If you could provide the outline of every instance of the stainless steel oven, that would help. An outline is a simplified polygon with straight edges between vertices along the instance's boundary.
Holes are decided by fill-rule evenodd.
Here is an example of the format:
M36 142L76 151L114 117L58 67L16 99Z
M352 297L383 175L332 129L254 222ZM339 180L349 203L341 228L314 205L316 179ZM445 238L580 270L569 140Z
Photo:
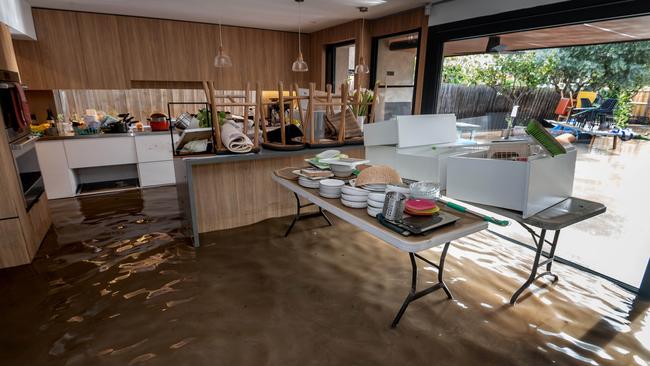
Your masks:
M0 125L4 127L14 160L14 165L20 181L26 208L28 210L36 203L44 191L44 186L36 151L35 144L38 137L30 135L29 127L16 121L16 103L12 95L12 88L16 88L17 75L2 71L0 74L0 99Z

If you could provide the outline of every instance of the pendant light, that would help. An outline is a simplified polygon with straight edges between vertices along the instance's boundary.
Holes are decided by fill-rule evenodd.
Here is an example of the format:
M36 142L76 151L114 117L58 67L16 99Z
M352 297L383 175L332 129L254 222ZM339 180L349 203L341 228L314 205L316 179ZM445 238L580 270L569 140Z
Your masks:
M301 44L300 40L301 36L301 19L302 21L301 3L305 0L295 0L296 3L298 3L299 16L298 29L298 39L299 53L297 59L293 62L292 67L292 71L297 72L308 72L308 64L304 61L301 49Z
M214 60L214 66L217 68L232 67L232 61L229 55L226 54L223 49L222 36L222 25L220 19L219 26L219 45L217 54Z
M360 40L359 54L360 54L359 60L359 64L356 65L354 70L355 74L368 74L370 70L368 66L365 61L363 54L364 49L363 46L365 19L364 14L368 11L368 7L360 7L358 8L362 15L362 24Z

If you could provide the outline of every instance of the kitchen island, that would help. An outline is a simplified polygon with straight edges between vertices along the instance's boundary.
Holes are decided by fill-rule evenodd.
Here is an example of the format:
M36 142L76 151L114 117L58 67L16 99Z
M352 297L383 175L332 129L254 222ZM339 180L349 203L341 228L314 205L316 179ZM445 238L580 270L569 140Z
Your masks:
M171 138L168 131L161 132L119 133L106 133L90 135L60 136L44 136L35 144L47 194L50 199L73 197L85 193L92 193L94 188L105 191L111 189L111 183L117 188L146 187L174 184L173 156Z
M292 194L272 181L273 172L286 167L303 167L308 164L303 160L328 149L307 149L295 151L277 151L263 150L258 154L219 155L179 157L174 158L174 167L179 203L182 212L183 231L186 236L191 237L194 245L198 247L200 242L200 234L220 230L228 229L253 224L269 218L295 214L295 200ZM365 154L362 144L329 148L338 150L351 157L362 158Z

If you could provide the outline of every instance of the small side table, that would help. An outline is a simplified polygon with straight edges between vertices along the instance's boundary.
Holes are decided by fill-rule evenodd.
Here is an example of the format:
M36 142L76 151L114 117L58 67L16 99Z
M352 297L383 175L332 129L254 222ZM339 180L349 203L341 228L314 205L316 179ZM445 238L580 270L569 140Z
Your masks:
M560 232L564 228L606 212L606 207L600 203L573 197L571 197L526 219L523 218L521 212L491 206L467 202L474 206L514 220L530 233L536 246L536 253L531 272L527 280L511 297L510 304L514 305L521 294L538 278L549 275L553 277L553 282L558 281L558 276L551 271ZM554 231L553 241L549 242L546 238L547 230ZM543 251L544 244L550 244L550 249L547 256ZM546 265L546 270L538 275L538 268ZM537 228L541 230L539 234L532 228ZM541 257L547 258L540 262Z

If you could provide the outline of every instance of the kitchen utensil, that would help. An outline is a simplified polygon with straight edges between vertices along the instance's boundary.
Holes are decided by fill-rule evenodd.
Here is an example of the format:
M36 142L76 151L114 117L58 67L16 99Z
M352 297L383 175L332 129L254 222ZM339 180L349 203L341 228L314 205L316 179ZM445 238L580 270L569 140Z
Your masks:
M411 232L398 226L392 222L391 221L393 220L387 220L384 215L385 214L380 213L376 215L377 220L384 226L404 236L410 236ZM393 193L397 193L399 192L395 192Z
M384 202L382 201L377 201L369 199L368 198L367 202L369 206L382 210L383 208Z
M367 212L371 217L375 217L382 212L381 209L375 208L371 206L367 206Z
M385 199L386 195L385 193L372 192L368 194L368 198L371 200L377 201L383 203Z
M318 189L319 187L319 182L317 181L311 180L307 178L305 178L301 176L298 180L299 185L300 185L307 188Z
M410 190L410 197L414 199L421 199L436 200L440 195L440 186L438 183L430 182L415 182L410 184L409 188Z
M369 193L369 191L363 189L350 186L343 186L342 188L342 192L343 194L352 195L362 196L366 198L368 197Z
M340 177L347 177L351 175L355 168L351 166L334 163L330 163L329 166L331 171L335 176Z
M362 202L366 203L367 201L367 196L351 195L345 194L342 190L342 196L341 194L342 199L344 199L348 201L357 202Z
M436 228L454 223L461 219L458 217L445 212L441 212L435 215L424 217L417 217L413 216L405 218L398 222L394 222L393 224L414 234L424 234Z
M404 208L406 200L406 196L399 192L387 192L382 212L384 217L389 220L394 221L398 221L402 219L403 215Z
M380 192L382 193L386 191L386 185L380 184L370 184L368 185L363 185L362 188L373 192Z
M192 122L192 115L186 112L183 112L176 118L174 126L179 130L183 130L190 127Z
M339 187L339 189L346 184L345 183L345 182L341 180L333 179L325 179L320 181L320 185L322 186L331 187Z
M319 191L319 195L325 198L336 199L341 197L341 195L340 193L336 194L330 193L325 193L321 191Z
M388 192L399 192L407 196L408 198L410 195L410 191L409 187L405 185L387 184L385 187L385 191Z
M390 184L388 183L397 184L402 183L400 175L392 168L388 166L378 165L364 169L360 172L358 177L356 183L359 186L374 184Z
M530 135L553 157L562 154L566 154L566 150L541 124L538 120L531 119L528 124L526 128L526 133Z
M151 127L152 131L165 131L169 129L169 122L166 115L161 113L152 113L148 119L149 123Z
M365 201L363 202L350 201L343 198L341 198L341 203L345 206L352 208L365 208L367 207L367 203Z
M448 207L464 213L468 213L483 219L485 221L501 226L509 226L510 222L507 220L500 220L494 217L487 215L485 215L473 210L455 203L449 201L445 198L440 197L437 201L444 203Z

